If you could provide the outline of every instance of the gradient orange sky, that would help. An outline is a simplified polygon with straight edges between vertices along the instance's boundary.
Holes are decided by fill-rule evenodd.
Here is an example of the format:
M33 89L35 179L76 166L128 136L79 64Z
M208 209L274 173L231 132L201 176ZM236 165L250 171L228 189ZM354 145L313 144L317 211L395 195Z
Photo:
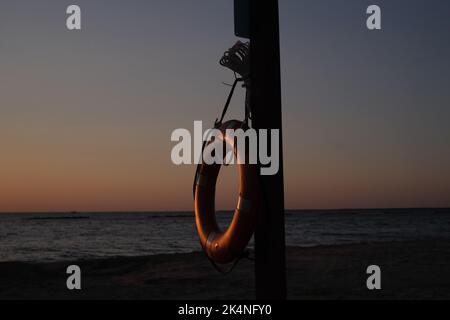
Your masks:
M83 31L69 33L65 28L65 8L71 3L64 1L19 1L0 4L0 212L49 211L118 211L193 210L192 183L195 166L174 166L170 159L172 129L192 128L194 119L210 125L220 112L229 90L221 81L231 82L233 75L217 63L223 52L237 40L233 35L232 1L104 1L78 1L83 13ZM424 1L379 1L383 9L383 32L369 32L365 27L365 1L280 1L285 166L285 195L287 208L450 207L450 95L449 91L450 73L448 34L450 23L444 13L449 11L449 4L442 2L424 11ZM219 209L234 207L237 180L234 168L226 168L221 175L217 205ZM230 116L241 118L243 94L241 88L232 101Z

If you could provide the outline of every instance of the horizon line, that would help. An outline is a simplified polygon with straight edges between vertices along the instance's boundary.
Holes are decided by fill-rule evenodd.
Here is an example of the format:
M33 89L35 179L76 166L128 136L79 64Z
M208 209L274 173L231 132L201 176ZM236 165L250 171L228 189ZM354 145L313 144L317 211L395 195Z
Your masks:
M109 210L75 211L66 210L64 211L0 211L0 215L3 214L72 214L102 214L106 213L111 214L136 213L136 214L145 213L190 213L195 211L193 210L124 210L118 211L114 210L108 211ZM448 207L383 207L339 208L289 208L285 209L285 212L296 211L346 211L365 210L370 211L393 210L450 210L450 206ZM215 212L223 212L234 211L234 209L220 209Z

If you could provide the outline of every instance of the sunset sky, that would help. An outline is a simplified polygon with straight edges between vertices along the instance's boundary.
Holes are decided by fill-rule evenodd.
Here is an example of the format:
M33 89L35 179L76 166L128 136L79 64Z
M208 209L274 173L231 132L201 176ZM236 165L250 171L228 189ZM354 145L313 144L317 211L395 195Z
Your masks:
M155 0L37 1L9 0L0 2L0 212L47 211L118 211L193 210L192 185L195 166L176 166L171 163L171 133L176 127L192 130L194 120L202 120L210 125L221 111L229 90L222 82L232 82L233 74L218 65L218 59L237 39L233 33L233 0ZM450 207L450 18L450 2L446 0L421 1L303 0L280 0L281 45L285 166L285 196L286 208ZM233 208L236 200L236 175L233 168L225 168L218 187L217 208ZM82 8L82 31L68 31L65 26L67 6L75 3ZM382 31L368 31L365 24L367 6L375 3L382 8ZM242 118L243 90L239 89L233 100L229 116Z

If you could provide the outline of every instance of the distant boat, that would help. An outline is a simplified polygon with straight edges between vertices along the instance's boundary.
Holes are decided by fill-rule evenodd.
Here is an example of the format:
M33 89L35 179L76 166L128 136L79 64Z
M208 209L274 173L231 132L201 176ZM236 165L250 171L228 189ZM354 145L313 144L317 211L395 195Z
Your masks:
M26 219L28 220L75 220L90 219L90 217L86 216L65 217L64 216L60 217L34 217Z
M75 220L90 219L90 217L88 216L81 216L79 215L80 213L76 211L71 211L73 212L67 212L66 214L59 216L49 216L35 217L31 217L26 220Z

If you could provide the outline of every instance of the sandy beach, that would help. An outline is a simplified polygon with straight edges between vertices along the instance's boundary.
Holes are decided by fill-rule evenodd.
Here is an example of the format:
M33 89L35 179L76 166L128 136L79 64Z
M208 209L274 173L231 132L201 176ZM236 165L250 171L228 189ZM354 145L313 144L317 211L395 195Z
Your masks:
M209 264L202 252L186 254L162 255L143 257L120 258L52 263L32 263L8 262L0 263L0 299L251 299L255 297L254 289L253 262L249 260L242 260L230 275L219 275ZM289 247L287 253L288 299L450 299L450 240L428 240L426 241L377 243L307 248ZM66 289L66 267L72 264L80 265L82 272L82 291L70 291ZM373 264L380 265L382 272L382 290L370 291L366 289L366 267Z

